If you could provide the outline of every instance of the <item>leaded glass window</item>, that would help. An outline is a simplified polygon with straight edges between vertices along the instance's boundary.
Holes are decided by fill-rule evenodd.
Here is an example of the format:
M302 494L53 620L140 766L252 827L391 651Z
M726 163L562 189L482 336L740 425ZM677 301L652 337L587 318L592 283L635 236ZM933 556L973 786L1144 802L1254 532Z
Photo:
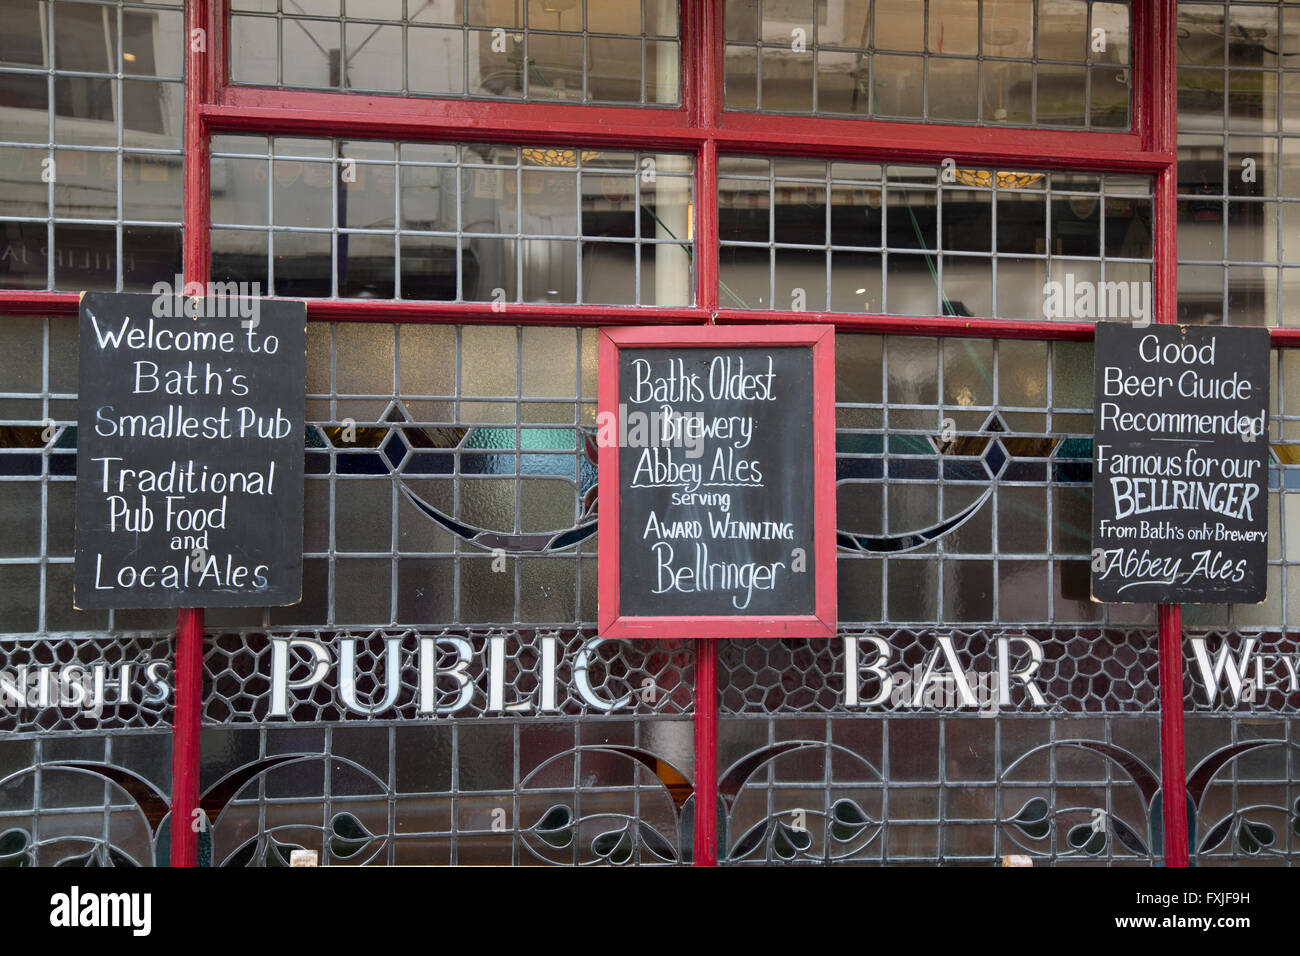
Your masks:
M726 108L733 110L837 116L862 116L942 123L1127 130L1130 120L1130 16L1129 3L1069 0L728 0L726 7Z
M315 0L306 4L283 0L235 0L231 5L231 79L240 84L429 96L513 99L537 102L573 102L676 106L680 97L679 26L676 0L528 0L404 0L350 0L343 9L340 0Z
M693 304L693 161L689 155L616 150L350 141L229 135L214 138L212 162L212 276L215 281L255 282L278 295L506 303L583 303L677 306Z

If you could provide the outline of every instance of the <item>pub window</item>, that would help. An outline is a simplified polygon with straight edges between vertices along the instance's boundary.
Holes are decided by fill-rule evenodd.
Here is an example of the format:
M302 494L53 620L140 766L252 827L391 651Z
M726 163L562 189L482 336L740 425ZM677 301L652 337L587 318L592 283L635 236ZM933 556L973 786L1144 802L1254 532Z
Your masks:
M320 0L307 4L270 0L235 0L231 5L231 78L234 83L309 89L336 89L424 96L512 99L542 102L581 102L632 105L677 105L680 99L679 26L676 0L405 0L350 0L341 12L339 0Z
M1139 176L969 168L950 168L727 156L719 162L720 302L727 308L907 315L988 316L1024 319L1094 319L1151 312L1151 179ZM1108 283L1115 296L1078 301L1072 289L1085 283ZM1060 296L1048 301L1043 289L1059 282Z
M1300 123L1296 111L1300 89L1300 9L1274 4L1179 3L1178 72L1179 134L1178 140L1179 322L1199 323L1283 326L1298 324L1285 305L1300 293Z
M1193 862L1293 862L1297 852L1296 726L1282 668L1262 697L1210 696L1192 651L1184 650L1186 734L1163 749L1159 643L1181 637L1155 607L1090 601L1092 320L1168 318L1168 145L1159 119L1177 104L1178 319L1185 322L1295 325L1286 308L1300 268L1300 5L1187 0L1174 4L1106 0L456 0L0 0L0 434L0 670L46 664L168 665L181 641L173 611L73 608L78 386L77 291L149 288L181 271L182 227L195 277L259 283L261 293L308 300L302 602L292 606L208 610L202 626L201 752L191 754L211 829L170 833L173 700L137 685L102 712L0 707L0 863L167 863L170 849L196 846L200 865L282 865L301 847L325 865L372 863L685 863L714 836L721 862L997 863L1007 853L1053 864L1161 865L1182 780L1163 779L1162 758L1184 749ZM834 638L597 643L597 328L669 322L834 322L838 632ZM1300 537L1290 516L1300 484L1300 359L1282 328L1273 337L1268 454L1268 600L1181 608L1183 645L1296 657ZM201 105L211 147L208 192L182 207L182 107ZM978 713L937 680L919 705L908 693L940 638L951 638L980 702ZM213 83L184 94L185 10L210 18ZM1041 706L1020 688L994 708L1001 641L1018 669L1038 653ZM871 649L884 647L897 683L879 702ZM273 657L283 661L284 708L272 704ZM433 647L431 685L419 655ZM313 683L322 654L333 673Z
M5 35L0 41L0 218L0 288L46 290L148 290L160 275L175 275L181 264L182 121L182 13L180 9L145 9L114 4L20 2L5 4Z
M256 281L280 295L489 302L580 303L677 306L693 304L693 164L691 156L618 150L407 143L215 136L212 157L212 271L218 281Z
M1129 129L1131 96L1129 3L1094 0L929 0L924 5L912 0L726 0L725 105L731 110L836 116L866 116L917 121L1054 128Z

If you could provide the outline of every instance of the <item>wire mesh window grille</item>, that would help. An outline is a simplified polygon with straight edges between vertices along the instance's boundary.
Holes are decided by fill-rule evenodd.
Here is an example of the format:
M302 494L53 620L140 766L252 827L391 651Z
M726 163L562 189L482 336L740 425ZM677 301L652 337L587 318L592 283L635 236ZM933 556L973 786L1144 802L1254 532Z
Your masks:
M1151 315L1151 179L1140 176L977 169L723 156L719 163L720 303L731 308L1043 319L1139 318Z
M1300 288L1300 137L1297 94L1300 90L1300 10L1276 3L1179 3L1178 48L1178 256L1178 312L1179 322L1278 326L1296 324L1283 303Z
M840 636L829 641L753 640L727 642L720 655L720 706L724 714L737 716L834 717L935 714L989 718L1000 716L1064 716L1090 714L1158 714L1158 661L1152 628L1024 627L948 628L920 626L908 628L851 625L842 627ZM949 636L967 676L969 699L946 676L935 682L926 673L935 650L935 635ZM1002 670L1014 678L1030 661L1025 638L1038 643L1042 657L1032 663L1037 696L1017 678L997 686ZM876 637L886 642L887 657L872 643ZM1005 667L999 660L1002 641L1008 641Z
M230 75L235 84L390 93L408 95L675 107L680 99L679 17L676 0L599 0L555 3L538 0L404 0L351 0L342 6L339 0L279 0L233 0L230 9Z
M1087 0L746 0L726 2L725 105L732 110L839 116L858 116L946 123L1125 130L1130 126L1130 4Z
M227 135L212 138L212 280L258 282L278 295L456 301L626 304L680 306L694 303L693 160L687 155L627 151L275 138Z
M3 6L5 29L0 41L0 289L69 290L147 290L158 277L179 272L181 260L183 14L179 3L141 7L118 3L53 3L11 0Z

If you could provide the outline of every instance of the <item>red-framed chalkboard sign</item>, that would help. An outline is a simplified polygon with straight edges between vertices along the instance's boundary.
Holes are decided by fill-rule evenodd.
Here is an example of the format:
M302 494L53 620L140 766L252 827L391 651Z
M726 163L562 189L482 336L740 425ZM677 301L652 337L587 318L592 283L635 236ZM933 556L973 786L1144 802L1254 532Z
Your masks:
M750 326L742 327L637 327L602 329L599 341L598 487L599 501L599 631L602 636L629 638L832 637L836 632L835 458L833 329L827 326Z

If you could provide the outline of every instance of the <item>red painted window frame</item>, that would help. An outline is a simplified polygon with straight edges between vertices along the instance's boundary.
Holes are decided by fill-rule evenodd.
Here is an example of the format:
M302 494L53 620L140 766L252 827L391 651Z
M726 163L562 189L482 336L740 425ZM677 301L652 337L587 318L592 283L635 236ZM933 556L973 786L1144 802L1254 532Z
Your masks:
M1092 323L792 312L749 312L718 307L718 220L715 196L719 153L759 153L936 164L947 157L961 164L1146 173L1154 176L1154 297L1157 322L1176 317L1176 0L1132 0L1132 127L1126 132L1032 130L727 112L723 107L723 0L681 0L681 102L676 108L586 106L404 97L243 87L230 84L226 63L227 0L185 0L186 28L184 263L186 280L206 282L209 270L209 137L216 132L244 132L679 150L694 153L696 189L696 304L683 308L511 304L500 312L490 304L324 299L308 300L308 318L320 321L436 322L618 326L656 324L824 324L836 330L908 335L1091 340ZM202 609L183 609L178 613L174 730L172 864L197 864L197 829L189 825L197 809L202 632ZM1187 865L1183 772L1180 615L1178 606L1161 606L1159 632L1161 661L1162 747L1167 865ZM696 864L716 863L716 646L703 639L696 644ZM0 290L0 320L5 315L76 315L78 293ZM1300 328L1269 330L1274 347L1300 347Z
M808 346L812 348L813 484L813 541L814 613L807 615L775 616L734 615L724 616L624 616L620 610L620 525L619 444L602 444L598 450L598 483L601 517L598 529L598 628L600 636L617 639L708 639L769 637L830 638L837 633L836 599L837 595L835 519L835 401L834 328L828 325L767 325L751 328L712 326L688 328L664 327L601 329L598 346L598 409L619 421L619 362L622 349L650 348L773 347Z

